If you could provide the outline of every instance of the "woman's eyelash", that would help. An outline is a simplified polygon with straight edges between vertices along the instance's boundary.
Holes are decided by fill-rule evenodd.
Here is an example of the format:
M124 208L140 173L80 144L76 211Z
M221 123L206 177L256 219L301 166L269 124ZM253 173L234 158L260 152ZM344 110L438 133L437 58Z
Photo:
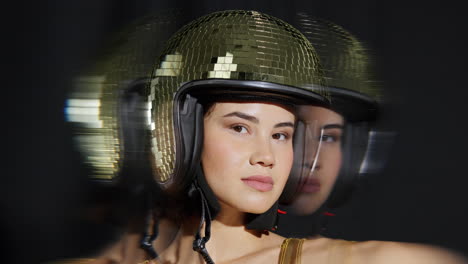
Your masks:
M233 130L239 133L242 133L244 129L246 133L247 131L248 133L248 129L243 125L235 124L236 125L232 125L231 128Z
M336 135L323 135L322 138L322 142L335 142L339 140L340 140L341 137Z
M288 133L275 133L274 135L273 133L273 138L275 139L279 139L278 135L279 136L284 136L284 139L281 140L288 140L290 138L290 134Z
M249 130L247 126L240 124L233 124L235 125L230 125L229 128L237 133L249 133ZM287 140L291 138L291 134L287 132L280 132L279 133L275 133L271 136L275 139L282 140ZM281 138L282 137L284 138Z

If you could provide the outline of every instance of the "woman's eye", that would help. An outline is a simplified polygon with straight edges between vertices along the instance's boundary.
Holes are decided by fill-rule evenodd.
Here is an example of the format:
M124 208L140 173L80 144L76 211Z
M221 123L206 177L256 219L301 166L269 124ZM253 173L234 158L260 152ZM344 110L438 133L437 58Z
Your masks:
M276 133L272 135L273 139L278 140L286 140L290 137L286 134L282 133Z
M322 142L332 143L333 142L337 142L338 140L339 139L335 136L331 135L323 135L322 138Z
M243 127L245 126L238 125L234 125L236 126L232 126L231 128L238 133L246 133L248 132L247 128Z

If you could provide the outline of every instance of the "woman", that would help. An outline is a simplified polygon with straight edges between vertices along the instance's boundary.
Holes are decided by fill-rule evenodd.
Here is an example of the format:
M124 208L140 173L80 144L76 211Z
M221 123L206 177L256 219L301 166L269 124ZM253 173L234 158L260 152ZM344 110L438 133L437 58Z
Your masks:
M296 160L303 157L301 150L308 149L307 143L314 144L313 137L307 137L308 125L296 125L295 114L300 105L327 103L317 93L324 92L320 89L300 88L306 85L321 84L321 74L313 47L299 32L281 20L253 11L225 11L202 17L183 28L170 39L151 83L150 94L152 121L151 126L153 165L157 181L164 190L182 205L182 232L197 235L178 236L161 257L172 259L178 259L171 252L178 252L183 244L190 245L210 263L210 251L216 252L218 261L230 261L247 256L269 259L282 240L279 236L271 234L266 236L261 233L274 227L276 219L277 204L292 166L292 136L301 144L295 150ZM213 243L209 243L210 235L214 238L230 233L232 244L223 251ZM183 263L194 258L193 254L186 253ZM188 199L198 203L201 199L201 205L189 203ZM192 81L180 87L185 81Z
M328 101L318 94L327 94L321 89L310 85L321 84L321 74L313 47L297 30L280 20L254 11L223 11L205 16L184 27L170 39L151 81L149 96L150 107L148 111L151 143L150 150L155 180L169 196L168 205L154 209L161 216L181 225L178 233L160 249L154 236L145 236L142 245L146 253L138 249L135 240L123 240L96 259L95 263L204 263L274 263L301 259L305 262L326 263L330 253L332 257L347 253L348 248L357 262L387 263L387 256L398 254L406 259L410 253L393 244L377 245L372 243L342 248L340 243L329 239L318 239L303 241L288 240L267 230L275 227L278 200L284 189L287 180L301 183L303 172L310 173L311 165L304 169L304 164L312 164L315 158L317 144L312 121L303 120L299 114L304 105L326 105ZM444 258L449 264L450 255L432 250L431 259ZM413 254L426 256L427 251L416 248ZM291 252L295 245L302 246L302 250Z
M111 261L132 263L156 256L157 251L161 260L176 259L180 264L192 260L197 261L202 257L208 261L214 253L217 260L250 256L270 259L272 253L277 251L283 239L274 234L264 235L265 231L275 227L278 200L293 165L293 141L298 145L294 152L295 159L303 158L301 151L317 148L316 138L307 132L310 124L301 123L296 115L301 104L326 104L327 100L320 95L321 89L311 90L312 84L321 84L322 78L316 55L310 43L294 28L280 20L254 11L227 11L215 13L201 18L180 29L169 41L152 76L148 94L150 105L148 110L150 134L150 151L155 180L168 196L168 204L160 205L153 209L156 215L154 226L159 226L160 234L156 240L151 235L145 236L141 244L147 253L137 249L136 236L129 235L107 250L97 261ZM213 247L221 241L218 237L230 232L237 248L225 247L227 251L222 254L219 247ZM167 235L166 226L182 226L174 239ZM128 109L124 102L120 109ZM301 171L303 166L294 166ZM150 234L157 233L151 229Z

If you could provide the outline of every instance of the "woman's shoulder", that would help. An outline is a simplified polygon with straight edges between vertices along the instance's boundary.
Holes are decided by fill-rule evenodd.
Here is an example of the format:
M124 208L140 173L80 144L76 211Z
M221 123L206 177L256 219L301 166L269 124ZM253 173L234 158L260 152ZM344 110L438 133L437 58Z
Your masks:
M364 261L370 261L370 263L416 263L414 264L422 263L426 264L437 263L451 264L468 263L468 260L454 252L444 248L431 245L413 243L401 242L375 241L363 242L355 243L354 248L356 258L360 258Z
M433 263L456 264L468 263L467 259L449 250L439 247L413 243L381 241L370 241L360 242L326 238L322 238L313 239L305 241L303 248L303 259L307 261L317 261L319 257L323 263L375 263L384 264L388 263L429 264Z

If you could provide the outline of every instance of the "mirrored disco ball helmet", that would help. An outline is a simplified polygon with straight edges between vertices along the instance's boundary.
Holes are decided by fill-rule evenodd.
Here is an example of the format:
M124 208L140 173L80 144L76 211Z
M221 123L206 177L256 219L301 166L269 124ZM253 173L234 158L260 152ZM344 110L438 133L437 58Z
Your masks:
M200 157L202 138L201 126L203 112L199 103L204 98L210 98L214 100L266 101L289 105L314 104L327 104L327 91L320 88L322 81L322 74L316 53L308 40L298 31L287 23L268 15L253 11L221 11L204 16L192 22L181 29L169 40L153 73L149 90L149 117L151 136L151 153L155 180L170 193L177 193L187 188L192 180Z

